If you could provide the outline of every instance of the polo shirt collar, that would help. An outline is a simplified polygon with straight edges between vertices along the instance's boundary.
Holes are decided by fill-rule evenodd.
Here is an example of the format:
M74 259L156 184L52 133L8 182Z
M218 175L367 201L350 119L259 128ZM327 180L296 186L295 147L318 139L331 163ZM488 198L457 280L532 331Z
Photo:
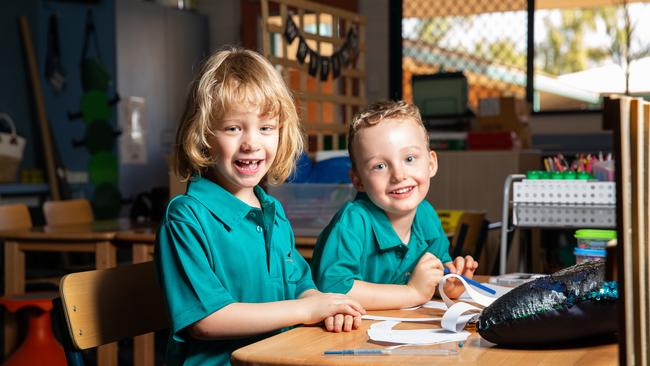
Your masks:
M253 208L216 183L204 177L196 175L190 179L188 184L187 195L195 198L201 202L211 213L230 228L232 228L244 218ZM274 202L268 194L259 186L254 186L254 192L259 200L263 210L273 208L275 213Z
M381 250L390 249L402 245L402 241L397 234L384 211L373 203L365 192L358 192L354 200L359 202L366 207L371 217L371 226L378 245Z
M371 224L372 229L379 247L382 250L398 247L403 244L393 227L384 210L380 208L373 203L365 192L358 192L354 200L363 204L368 210L372 219ZM418 205L411 230L411 243L420 243L427 242L434 238L433 233L431 238L425 236L425 232L429 230L421 230L418 224L418 216L422 214L421 205Z

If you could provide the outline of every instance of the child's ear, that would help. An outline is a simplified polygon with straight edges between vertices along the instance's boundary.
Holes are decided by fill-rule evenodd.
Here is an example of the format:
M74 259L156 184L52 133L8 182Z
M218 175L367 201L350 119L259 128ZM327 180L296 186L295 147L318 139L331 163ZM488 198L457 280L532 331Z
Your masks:
M353 185L358 192L363 192L364 190L363 185L358 175L354 169L350 169L349 172L349 176L351 180Z
M430 153L429 170L430 168L430 178L435 176L436 173L438 168L437 155L435 151L431 150Z

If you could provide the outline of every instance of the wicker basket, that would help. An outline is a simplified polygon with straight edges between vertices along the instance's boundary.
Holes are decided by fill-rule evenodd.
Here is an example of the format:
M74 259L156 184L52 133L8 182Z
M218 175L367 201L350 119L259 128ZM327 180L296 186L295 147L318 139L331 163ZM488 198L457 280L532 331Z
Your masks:
M17 135L14 122L8 114L0 112L0 121L3 121L10 127L11 133L0 133L0 183L15 183L18 171L23 155L25 143L25 139Z

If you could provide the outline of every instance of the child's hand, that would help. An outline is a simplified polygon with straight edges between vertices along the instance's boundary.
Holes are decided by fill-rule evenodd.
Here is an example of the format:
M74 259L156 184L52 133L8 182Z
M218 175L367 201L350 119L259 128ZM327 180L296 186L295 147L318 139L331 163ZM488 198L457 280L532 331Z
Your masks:
M459 256L452 262L445 263L445 266L449 269L450 273L458 274L469 278L473 278L474 273L478 266L478 263L469 255L463 258ZM444 290L448 297L452 298L456 298L460 296L464 290L464 287L460 281L454 278L455 279L450 279L445 282Z
M350 315L336 314L336 315L325 318L324 322L326 330L332 332L339 332L343 331L347 332L353 329L357 329L361 324L361 317L354 317Z
M445 266L449 269L450 273L460 274L468 278L473 278L474 273L478 266L478 262L468 255L464 257L459 256L452 262L445 263Z
M305 317L304 324L314 324L328 318L334 318L330 321L332 326L328 327L327 323L328 330L337 328L340 329L347 323L353 324L355 316L359 318L366 313L365 309L355 300L343 294L329 293L317 293L300 299L303 303L305 311ZM350 316L350 320L346 319L346 316ZM339 317L338 321L335 317Z
M432 254L426 251L422 256L414 268L407 286L409 286L415 290L419 296L420 303L423 303L431 299L439 282L443 275L444 268L440 260Z

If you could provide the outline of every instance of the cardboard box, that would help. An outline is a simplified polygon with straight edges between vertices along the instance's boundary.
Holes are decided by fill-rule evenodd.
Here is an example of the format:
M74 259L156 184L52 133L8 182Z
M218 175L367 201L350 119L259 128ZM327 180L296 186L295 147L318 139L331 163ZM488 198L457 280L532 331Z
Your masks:
M530 108L527 101L513 97L498 97L494 98L481 99L479 102L479 111L477 119L478 131L492 132L495 131L514 131L520 139L522 148L529 148L531 143L528 125L528 120L530 113Z

